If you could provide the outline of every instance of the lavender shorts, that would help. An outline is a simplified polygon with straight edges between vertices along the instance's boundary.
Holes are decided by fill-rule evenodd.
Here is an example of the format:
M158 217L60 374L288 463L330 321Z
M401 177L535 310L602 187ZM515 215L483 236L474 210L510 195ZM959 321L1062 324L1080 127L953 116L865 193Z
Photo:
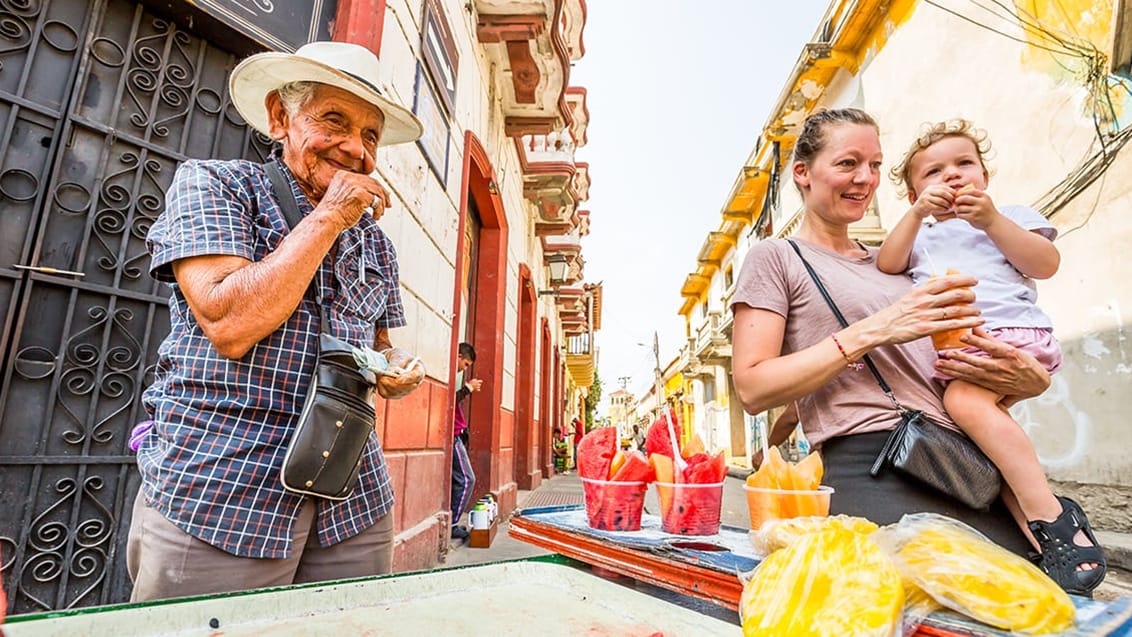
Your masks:
M1009 327L985 330L994 338L1031 355L1051 374L1059 370L1062 364L1062 354L1060 346L1054 337L1051 329L1038 328ZM965 347L960 351L981 357L987 357L986 353L981 349L970 347ZM952 380L950 376L935 369L932 375L933 380L945 382Z

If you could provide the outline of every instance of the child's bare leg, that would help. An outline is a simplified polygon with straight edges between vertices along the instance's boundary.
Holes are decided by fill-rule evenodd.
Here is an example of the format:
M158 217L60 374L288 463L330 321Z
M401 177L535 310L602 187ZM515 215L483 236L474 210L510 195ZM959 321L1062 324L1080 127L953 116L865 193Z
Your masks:
M983 387L962 381L952 381L944 393L944 404L947 411L961 428L997 466L1016 497L1019 505L1028 520L1036 519L1053 520L1061 513L1061 506L1049 488L1046 476L1038 460L1030 440L1009 414L999 406L1000 395Z
M1001 494L1004 504L1019 527L1031 545L1040 552L1040 548L1028 526L1026 517L1019 504L1015 495L1008 484L1003 484Z
M1001 396L983 387L961 381L951 381L944 392L944 407L960 427L998 467L1011 493L1004 499L1027 539L1037 548L1036 543L1026 524L1027 520L1053 521L1062 513L1062 506L1052 492L1029 438L1004 407L999 404ZM1084 547L1092 543L1079 531L1073 541ZM1095 564L1079 565L1078 570L1091 570ZM1015 509L1020 509L1021 519Z

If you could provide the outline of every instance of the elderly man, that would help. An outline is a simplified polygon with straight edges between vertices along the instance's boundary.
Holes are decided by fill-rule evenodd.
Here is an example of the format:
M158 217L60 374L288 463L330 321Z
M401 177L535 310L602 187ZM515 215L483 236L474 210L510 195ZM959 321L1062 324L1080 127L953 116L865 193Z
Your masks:
M306 45L293 54L270 52L249 57L233 70L229 87L234 105L249 124L282 145L271 159L286 182L273 190L265 165L244 161L187 161L179 167L167 195L166 208L148 235L153 277L171 284L171 332L160 348L154 381L142 398L154 426L139 439L138 460L142 483L134 508L126 558L137 601L378 574L392 571L393 491L377 435L370 429L354 487L345 500L333 501L286 490L279 471L312 382L321 331L354 345L385 351L391 365L402 365L412 357L391 345L388 329L405 325L395 251L377 222L390 202L388 192L373 177L377 147L416 140L423 130L413 114L378 91L378 59L366 48L345 43L319 42ZM418 367L399 376L382 376L377 388L384 397L397 398L416 388L425 373ZM290 228L284 203L302 214Z

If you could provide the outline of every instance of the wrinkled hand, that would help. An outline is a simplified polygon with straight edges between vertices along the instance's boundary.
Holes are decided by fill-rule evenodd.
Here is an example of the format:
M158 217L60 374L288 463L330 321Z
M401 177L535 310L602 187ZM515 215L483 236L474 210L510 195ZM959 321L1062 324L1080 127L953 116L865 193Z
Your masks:
M973 383L990 389L1005 397L1010 404L1018 400L1038 396L1050 386L1050 375L1035 358L1009 345L996 340L979 327L971 334L962 337L962 341L987 353L989 358L980 357L958 350L946 350L940 353L941 358L935 363L937 369L957 379Z
M931 216L939 216L950 211L954 203L955 198L954 191L949 187L943 184L935 184L924 189L923 193L919 193L910 211L921 219Z
M423 362L401 348L393 347L382 352L386 357L390 365L386 375L380 376L377 383L378 393L384 398L390 400L402 398L420 386L425 376L426 372Z
M1001 216L989 195L984 191L971 189L957 194L954 201L954 211L959 218L968 222L971 226L984 231Z
M984 323L977 308L971 305L975 297L971 289L977 282L976 278L962 274L954 274L933 279L911 290L896 302L864 320L870 322L870 329L878 331L878 344L896 344L909 342L935 333L954 329L978 327Z
M340 170L332 178L326 192L314 212L327 216L338 228L340 232L354 226L364 214L370 213L379 220L390 203L389 195L383 186L369 175Z

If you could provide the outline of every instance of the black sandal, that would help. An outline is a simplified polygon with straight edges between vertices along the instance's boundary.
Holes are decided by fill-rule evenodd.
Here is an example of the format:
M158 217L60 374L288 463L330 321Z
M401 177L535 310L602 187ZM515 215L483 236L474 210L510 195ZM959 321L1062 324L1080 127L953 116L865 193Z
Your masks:
M1104 553L1091 528L1084 512L1076 502L1069 498L1058 496L1063 512L1052 522L1037 520L1027 522L1028 527L1040 546L1042 557L1039 567L1046 573L1067 593L1092 597L1092 592L1104 579L1107 569ZM1074 538L1079 531L1091 542L1093 546L1081 546L1075 543ZM1092 570L1077 570L1077 566L1090 563L1097 564Z

